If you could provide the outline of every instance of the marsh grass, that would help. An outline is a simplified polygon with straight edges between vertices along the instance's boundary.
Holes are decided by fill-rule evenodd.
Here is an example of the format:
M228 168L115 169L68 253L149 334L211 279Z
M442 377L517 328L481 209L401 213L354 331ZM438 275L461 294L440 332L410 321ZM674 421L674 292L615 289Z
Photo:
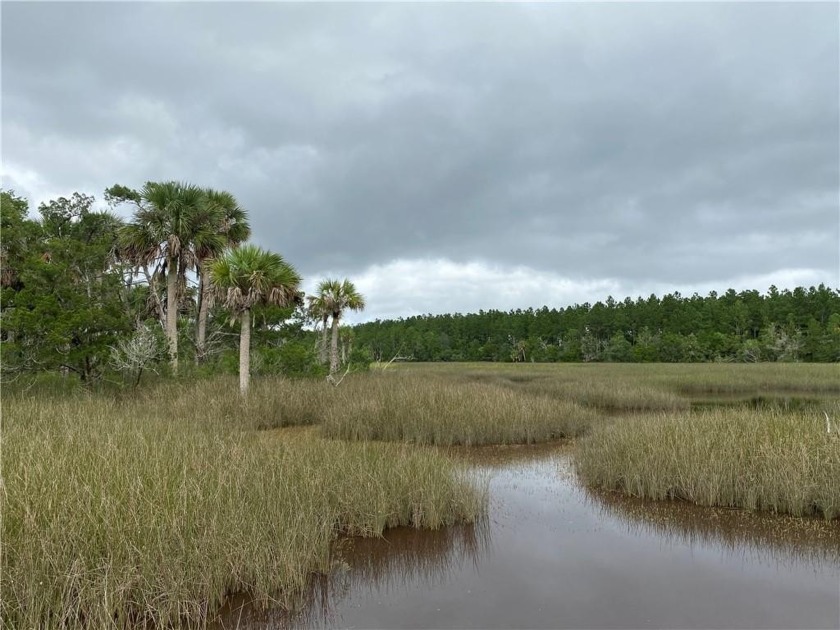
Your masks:
M506 387L490 383L456 382L449 378L431 375L418 375L395 373L364 375L346 382L335 391L325 408L323 430L325 436L353 440L377 440L439 445L528 444L581 435L598 418L597 414L572 402L514 391Z
M769 363L756 364L685 364L652 366L648 375L651 383L692 398L716 396L776 396L835 397L840 395L840 367L836 364Z
M454 382L469 383L480 383L505 387L519 393L575 403L587 407L612 413L660 410L677 410L690 408L690 400L663 388L645 384L629 378L615 379L595 374L593 379L586 373L571 374L561 369L556 370L556 374L542 373L527 367L511 366L507 370L492 372L469 371L454 377Z
M261 422L282 422L283 413L293 414L292 407L275 410L274 395L257 390L244 408L234 387L210 382L197 386L169 386L120 403L91 396L77 396L56 400L10 398L3 401L2 626L25 628L76 627L101 628L201 626L231 593L245 592L258 603L293 607L314 572L329 570L331 542L340 534L373 536L392 526L437 527L473 520L482 511L484 498L451 460L433 450L400 445L335 443L305 433L288 442L262 439L243 415L262 414Z
M767 363L759 364L614 364L598 363L576 364L513 364L509 363L423 364L404 363L393 366L395 371L420 377L435 376L461 382L496 383L516 390L560 398L613 413L631 411L686 410L691 403L699 402L704 404L746 402L756 399L796 401L802 399L824 401L840 397L840 367L836 364Z
M177 382L123 395L119 400L128 410L140 407L159 408L161 399L167 401L166 415L174 420L181 418L194 418L209 426L233 427L243 429L263 429L316 424L320 422L322 411L322 396L330 393L330 388L322 381L278 378L253 378L251 385L251 392L244 398L237 393L238 382L236 377L226 376L192 382Z
M590 485L636 496L836 518L840 515L840 433L827 434L823 416L808 405L720 407L692 413L687 408L691 400L726 402L736 398L806 397L823 403L840 395L837 366L791 365L475 365L395 366L393 370L351 375L337 388L322 382L257 377L246 400L237 395L235 377L153 384L139 389L99 393L53 381L3 395L3 457L1 619L4 628L201 626L235 592L259 603L295 608L314 574L331 568L330 545L339 534L374 536L393 526L436 527L474 520L486 504L480 488L446 452L413 445L529 444L593 433L582 441L578 456L580 474ZM293 431L261 431L296 425L322 425ZM840 406L828 409L836 423ZM368 440L413 443L383 445ZM322 439L321 433L351 442Z
M741 407L712 409L697 413L661 414L621 420L595 429L580 445L576 465L584 480L593 487L619 491L640 498L687 500L701 505L746 508L801 516L818 514L829 520L840 516L840 435L827 433L823 414L800 411L785 412L778 409L753 409Z
M671 411L689 409L690 402L676 394L652 386L625 381L610 381L605 379L570 382L550 383L538 382L524 386L524 392L540 394L558 399L571 400L581 405L609 412L631 412L661 410Z

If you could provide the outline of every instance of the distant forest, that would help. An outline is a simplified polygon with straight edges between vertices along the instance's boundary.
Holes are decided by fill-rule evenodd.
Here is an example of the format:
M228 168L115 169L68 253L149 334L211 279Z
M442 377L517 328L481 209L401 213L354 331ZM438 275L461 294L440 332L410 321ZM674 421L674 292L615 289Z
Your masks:
M428 315L366 323L354 326L354 343L376 360L455 361L536 362L700 362L722 361L741 362L775 361L840 362L840 291L823 286L780 291L772 286L766 295L754 290L684 297L678 293L617 301L611 297L602 302L565 307L504 311L492 310L469 314Z

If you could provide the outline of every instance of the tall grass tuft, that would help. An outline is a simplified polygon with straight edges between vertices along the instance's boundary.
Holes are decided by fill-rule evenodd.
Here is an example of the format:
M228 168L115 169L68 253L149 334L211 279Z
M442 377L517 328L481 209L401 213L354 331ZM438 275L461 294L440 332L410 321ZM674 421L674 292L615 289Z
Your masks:
M197 418L207 425L217 425L247 429L262 429L317 424L322 416L322 396L330 393L330 388L321 381L277 377L253 379L248 397L237 396L238 379L232 376L223 376L194 382L180 382L165 384L127 396L124 401L128 405L156 407L161 399L167 400L169 408L166 413L170 418Z
M55 400L9 399L3 401L3 434L2 626L12 628L104 628L201 626L232 593L245 592L259 603L293 606L314 572L328 570L331 543L339 533L378 535L388 526L436 527L473 520L483 509L483 498L449 458L430 450L401 445L332 443L304 433L292 440L264 439L259 433L240 429L241 415L274 408L269 392L253 391L249 406L237 408L238 395L234 389L216 385L164 387L132 401L117 402L86 396Z
M440 445L464 445L533 443L581 435L598 418L597 414L572 402L518 392L497 384L456 382L444 377L395 373L389 374L374 374L362 376L342 384L326 406L324 413L323 431L326 436L354 440L378 440Z
M693 398L705 398L717 396L729 397L733 396L788 395L835 397L840 394L840 381L836 364L779 363L735 364L652 364L647 371L641 370L637 371L638 377L647 378L651 383Z
M542 381L529 384L522 387L525 392L536 393L572 401L584 406L611 412L628 412L668 410L672 411L689 409L690 405L688 400L668 391L664 391L649 385L622 380L599 379L589 380L581 380L571 382L558 382Z
M581 444L577 459L579 472L587 483L598 488L621 491L632 496L655 499L682 499L702 505L745 508L797 515L821 515L827 519L840 518L840 438L826 432L822 414L799 411L785 413L777 409L758 410L742 408L721 408L694 414L654 415L620 421L596 428Z

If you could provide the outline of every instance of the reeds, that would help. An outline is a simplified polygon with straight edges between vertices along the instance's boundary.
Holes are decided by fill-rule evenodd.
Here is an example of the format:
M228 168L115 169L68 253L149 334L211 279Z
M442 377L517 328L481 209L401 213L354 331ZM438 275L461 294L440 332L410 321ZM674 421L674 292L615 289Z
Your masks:
M830 397L840 395L840 372L835 364L775 363L745 364L661 364L649 366L648 377L651 384L693 398L713 396L758 396L770 394L778 396L788 395Z
M751 409L742 407L714 409L693 414L654 415L617 421L608 426L598 427L581 443L577 459L579 472L587 483L595 487L623 492L632 496L654 499L681 499L704 505L755 509L795 515L821 515L828 520L840 516L840 442L837 435L826 433L823 414L803 411L787 412L777 409Z
M582 380L554 382L548 380L538 381L522 386L523 391L552 397L557 399L570 400L587 407L614 413L663 410L673 411L689 409L690 404L689 400L669 391L649 385L633 382L626 379L620 380L598 379Z
M715 363L707 364L621 364L617 363L553 364L468 363L426 364L405 363L392 366L392 371L422 375L435 375L482 382L494 381L551 388L560 385L620 389L636 398L631 389L644 388L670 394L682 398L743 395L781 394L826 397L840 396L840 373L836 364L774 363L746 364Z
M233 388L210 383L197 386L167 386L130 401L116 402L86 395L57 400L5 399L3 408L2 626L12 628L102 628L202 626L231 593L244 592L259 603L292 606L315 572L328 570L330 544L339 533L379 535L384 528L400 525L434 528L472 520L483 510L482 492L466 481L457 464L435 451L401 445L332 443L307 434L288 441L261 439L259 432L241 429L251 423L242 416L259 412L274 423L284 414L276 387L255 391L244 405Z
M379 440L440 445L527 444L581 435L599 417L594 412L569 401L515 391L495 384L456 382L449 378L393 372L389 374L370 374L346 381L334 394L324 412L323 432L326 436L352 440Z

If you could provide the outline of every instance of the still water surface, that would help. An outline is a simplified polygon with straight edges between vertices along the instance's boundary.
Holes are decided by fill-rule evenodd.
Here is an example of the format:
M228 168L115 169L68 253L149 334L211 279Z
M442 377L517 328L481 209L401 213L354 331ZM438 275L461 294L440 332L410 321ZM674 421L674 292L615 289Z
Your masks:
M756 515L741 511L700 508L684 504L642 502L589 493L576 482L568 447L511 447L507 449L482 449L469 455L477 470L489 476L490 510L484 523L434 532L399 529L388 531L384 539L348 539L340 541L337 553L346 565L314 584L307 608L293 617L278 611L260 612L243 605L227 612L224 627L259 628L832 628L840 628L840 526L837 522Z

